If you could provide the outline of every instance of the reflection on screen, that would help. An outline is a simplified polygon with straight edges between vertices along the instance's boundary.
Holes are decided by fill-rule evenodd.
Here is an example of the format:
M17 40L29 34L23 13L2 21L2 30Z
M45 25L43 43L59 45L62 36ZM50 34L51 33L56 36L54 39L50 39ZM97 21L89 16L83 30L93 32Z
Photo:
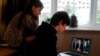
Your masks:
M82 38L73 37L72 40L72 44L71 49L77 52L88 54L90 50L90 45L91 41L90 43L91 40L90 39Z

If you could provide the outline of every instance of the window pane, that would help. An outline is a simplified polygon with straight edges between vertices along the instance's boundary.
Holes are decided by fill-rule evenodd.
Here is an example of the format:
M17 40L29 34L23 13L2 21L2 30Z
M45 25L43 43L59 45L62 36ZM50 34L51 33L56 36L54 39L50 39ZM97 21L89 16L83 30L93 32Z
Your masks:
M51 0L41 0L41 2L42 2L44 7L42 11L41 12L40 18L39 21L39 26L44 19L45 21L45 18L49 17L51 13Z
M97 4L97 8L96 19L96 23L100 23L100 0L98 0Z
M78 25L84 25L89 23L90 17L90 10L91 0L58 0L57 9L57 11L63 10L67 12L68 12L69 16L72 16L70 15L75 14L77 17L78 21Z

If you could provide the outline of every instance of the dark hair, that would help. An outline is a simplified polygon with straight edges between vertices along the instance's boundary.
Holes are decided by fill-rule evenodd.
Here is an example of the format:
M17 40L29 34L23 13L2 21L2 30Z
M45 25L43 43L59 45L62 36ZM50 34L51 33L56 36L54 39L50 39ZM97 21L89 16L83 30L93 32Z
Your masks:
M34 5L36 7L42 7L43 9L43 5L41 1L39 0L31 0L27 3L26 8L27 9L23 10L23 13L21 15L17 25L17 29L20 29L22 24L22 22L26 14L28 14L32 15L33 18L34 16L34 19L39 17L33 15L32 13L32 6Z
M25 10L24 11L25 13L32 14L32 8L33 4L35 7L39 7L43 8L43 5L41 1L39 0L32 0L27 3L29 5L27 5Z
M58 24L61 20L63 25L64 24L69 25L70 24L70 20L68 15L67 12L61 11L56 12L53 16L52 16L50 24L55 26L58 25Z

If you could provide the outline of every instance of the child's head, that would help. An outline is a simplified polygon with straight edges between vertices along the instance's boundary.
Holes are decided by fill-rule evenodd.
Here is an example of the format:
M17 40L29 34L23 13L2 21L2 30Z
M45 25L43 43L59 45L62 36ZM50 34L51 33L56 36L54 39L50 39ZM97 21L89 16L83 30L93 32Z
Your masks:
M52 16L50 24L55 27L58 32L62 32L65 31L66 25L67 27L70 23L70 19L67 13L68 12L61 11L56 12L53 16Z
M82 40L80 39L78 39L77 43L80 44L81 44Z
M38 17L41 12L41 11L43 7L43 5L41 1L39 0L31 0L28 4L26 8L26 11L24 11L37 17Z

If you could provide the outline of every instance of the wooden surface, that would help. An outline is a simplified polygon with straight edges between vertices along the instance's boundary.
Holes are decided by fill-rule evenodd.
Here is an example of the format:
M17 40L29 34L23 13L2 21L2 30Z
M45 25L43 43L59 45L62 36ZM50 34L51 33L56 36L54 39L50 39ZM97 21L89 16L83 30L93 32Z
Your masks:
M8 48L7 48L0 48L0 56L8 56L16 51L13 50Z

